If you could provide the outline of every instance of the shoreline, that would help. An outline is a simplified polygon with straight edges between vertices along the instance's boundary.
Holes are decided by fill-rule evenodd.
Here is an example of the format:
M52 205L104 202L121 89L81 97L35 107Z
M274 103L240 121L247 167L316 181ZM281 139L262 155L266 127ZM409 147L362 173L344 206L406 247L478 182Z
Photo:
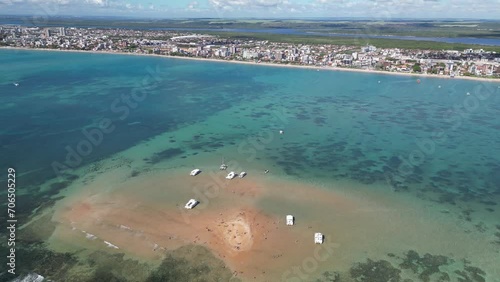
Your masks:
M370 74L393 75L415 77L443 79L454 79L479 81L500 83L500 79L494 78L471 77L467 76L457 76L453 77L442 75L407 73L393 72L373 70L349 68L340 67L318 66L297 65L289 64L281 64L265 62L258 63L254 62L246 61L229 60L208 58L192 57L150 54L145 54L122 52L98 51L71 50L57 49L28 48L22 47L18 47L2 46L0 49L13 50L38 51L70 52L75 53L105 54L118 55L126 55L139 56L154 57L172 59L177 59L201 61L209 62L230 63L242 64L260 66L266 66L287 68L308 69L313 70L340 71L364 73Z

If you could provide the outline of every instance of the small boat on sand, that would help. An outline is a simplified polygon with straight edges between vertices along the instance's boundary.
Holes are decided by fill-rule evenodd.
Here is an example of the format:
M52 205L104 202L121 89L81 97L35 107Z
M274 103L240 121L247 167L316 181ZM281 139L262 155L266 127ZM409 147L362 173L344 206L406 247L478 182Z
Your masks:
M232 171L226 176L227 177L225 178L230 180L236 177L236 173L233 171Z
M323 234L321 233L315 233L314 238L315 245L316 244L323 244L324 238Z
M199 169L196 169L192 170L190 174L191 176L195 176L199 174L200 172L201 174L201 170Z
M220 167L220 170L226 170L228 166L224 163L224 158L222 158L222 163Z
M194 199L191 199L186 203L185 208L187 209L191 209L195 207L199 202L198 201Z

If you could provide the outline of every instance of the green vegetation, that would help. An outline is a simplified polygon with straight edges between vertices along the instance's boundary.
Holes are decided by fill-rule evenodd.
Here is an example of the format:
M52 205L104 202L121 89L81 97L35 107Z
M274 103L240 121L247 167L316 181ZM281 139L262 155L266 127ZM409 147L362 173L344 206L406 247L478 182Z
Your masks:
M129 51L133 51L137 49L139 47L135 44L131 44L125 48L129 50Z
M159 20L145 19L102 19L53 17L48 20L51 26L100 27L136 29L189 29L200 32L235 38L254 38L260 40L268 40L274 42L286 42L300 44L328 44L360 46L370 44L383 48L423 49L436 50L462 50L470 48L476 49L481 48L487 51L495 51L500 53L500 46L485 46L470 44L460 44L426 41L399 40L387 38L371 38L363 37L364 34L375 35L389 35L427 37L466 37L500 39L500 21L482 20L465 21L461 20L349 20L323 19L240 19L166 19ZM261 33L252 33L242 32L235 33L219 31L227 28L236 29L293 29L305 32L313 32L343 34L358 34L360 38L344 37L330 37L311 34L307 35L292 35ZM0 16L6 20L15 20L17 16ZM167 39L161 37L157 39Z
M423 71L421 69L421 67L419 63L415 63L412 68L413 70L413 72L419 72Z
M479 20L470 22L456 21L425 20L419 21L401 21L388 19L387 21L353 21L345 22L343 26L338 24L330 29L326 28L322 29L323 32L364 34L381 35L395 35L404 36L406 35L424 37L465 37L488 38L500 38L500 24L497 22Z
M427 41L419 41L390 39L368 38L333 37L318 36L292 35L257 33L235 33L229 32L203 31L205 33L222 37L236 39L249 39L298 44L310 44L312 45L325 44L355 46L365 46L368 44L373 45L379 48L390 48L413 49L438 50L457 50L461 51L469 48L476 49L482 48L486 51L491 51L500 52L500 46L489 46L439 42Z
M100 27L141 29L156 28L186 28L221 29L225 28L240 29L297 29L307 31L316 31L330 33L385 35L401 35L433 37L465 37L488 38L500 38L500 22L488 20L405 20L385 19L363 20L355 19L351 20L327 19L223 19L215 18L193 19L163 19L159 20L147 19L131 19L103 18L99 19L67 17L50 17L47 22L52 26L59 26L63 25L74 26ZM0 16L4 19L19 19L15 16Z

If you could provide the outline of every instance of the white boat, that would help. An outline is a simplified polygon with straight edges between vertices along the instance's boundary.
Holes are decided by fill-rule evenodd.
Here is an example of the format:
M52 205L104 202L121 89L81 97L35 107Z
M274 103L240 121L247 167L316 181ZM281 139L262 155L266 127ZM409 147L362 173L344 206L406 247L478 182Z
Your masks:
M119 247L107 241L104 241L104 242L107 246L108 247L116 249L119 249Z
M222 158L222 163L220 167L220 170L226 170L228 166L224 163L224 158Z
M226 177L226 179L232 179L236 177L236 173L233 171L231 171Z
M284 134L284 132L285 131L281 130L280 129L279 134Z
M287 215L286 218L286 225L294 225L294 216L292 215Z
M315 245L316 244L323 244L324 238L323 234L321 233L315 233L314 238Z
M17 87L18 85L19 87L19 83L13 83L13 85Z
M191 209L195 207L199 202L198 201L194 199L191 199L186 203L185 208L187 209Z
M225 164L221 164L220 169L221 170L226 170L227 169L227 165Z
M239 178L241 178L245 177L247 173L243 171L244 172L242 172L239 174L238 175Z
M199 169L195 169L193 170L192 170L190 174L191 176L195 176L200 173L201 173L201 170Z

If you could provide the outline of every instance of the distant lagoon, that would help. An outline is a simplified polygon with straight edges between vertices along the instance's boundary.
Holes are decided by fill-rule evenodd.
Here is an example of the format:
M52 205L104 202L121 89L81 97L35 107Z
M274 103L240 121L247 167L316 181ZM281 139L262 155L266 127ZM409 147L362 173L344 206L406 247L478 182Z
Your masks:
M361 38L395 39L399 40L422 41L427 41L451 43L472 44L496 46L500 46L500 39L464 37L448 38L450 37L425 37L407 36L385 35L354 34L344 33L331 33L318 31L314 31L295 29L241 29L237 28L233 29L208 29L186 28L155 28L152 30L174 30L197 31L195 30L209 31L236 32L261 33L279 34L288 35L302 35L315 36L338 37Z
M140 28L132 26L122 26L116 28L131 29L164 30L191 31L208 31L231 32L258 33L263 33L289 35L323 36L328 37L368 38L389 39L417 41L426 41L450 43L471 44L494 46L500 46L500 38L485 38L463 37L424 37L408 36L386 35L359 34L343 33L332 33L324 31L316 31L304 29L292 29L282 28L270 29L230 28L214 29L216 28ZM25 25L28 23L21 20L4 20L0 19L0 24L6 24ZM68 27L91 28L111 28L108 26L99 26L77 25L61 25ZM44 26L62 26L60 25L47 23Z

